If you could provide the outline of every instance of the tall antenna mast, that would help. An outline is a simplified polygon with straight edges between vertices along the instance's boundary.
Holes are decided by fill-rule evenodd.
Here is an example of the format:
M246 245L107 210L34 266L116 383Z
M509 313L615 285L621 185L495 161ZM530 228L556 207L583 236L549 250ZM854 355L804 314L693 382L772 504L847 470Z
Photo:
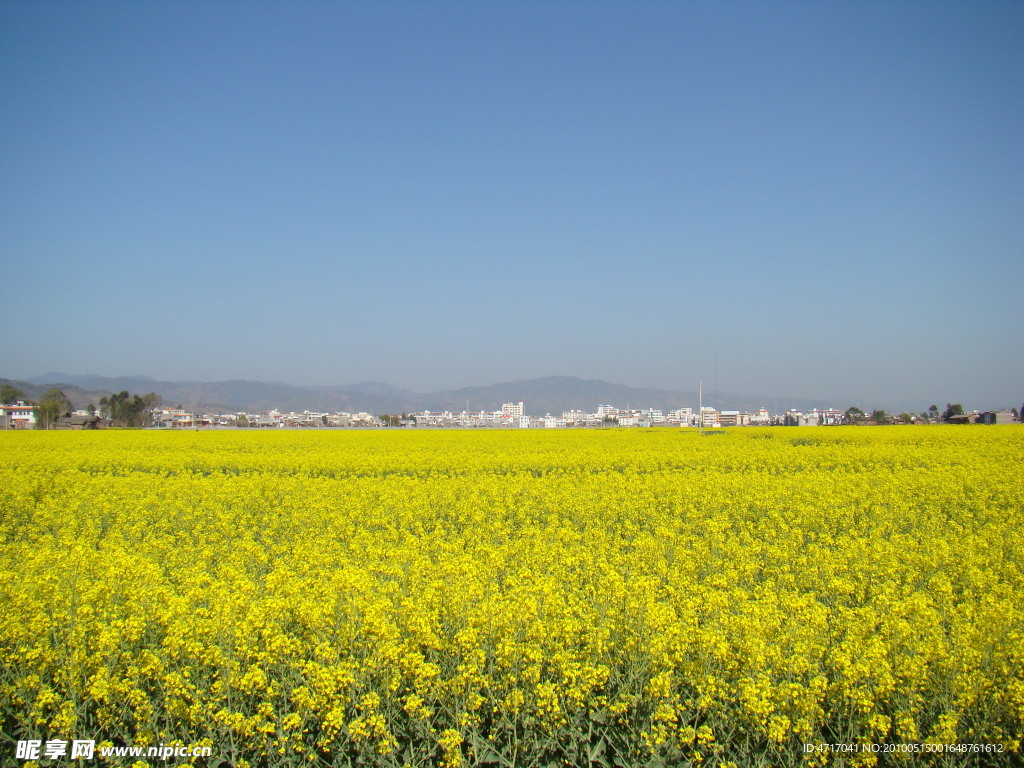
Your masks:
M699 405L698 424L699 434L702 434L703 419L702 396L702 381L699 381Z

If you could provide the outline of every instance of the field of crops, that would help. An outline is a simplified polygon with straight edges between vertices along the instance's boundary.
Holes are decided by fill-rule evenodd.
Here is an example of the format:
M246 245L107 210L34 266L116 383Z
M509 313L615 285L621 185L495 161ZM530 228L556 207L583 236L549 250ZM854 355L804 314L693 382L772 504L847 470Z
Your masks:
M210 744L216 757L237 766L569 766L1012 765L1020 758L1024 706L1024 428L967 426L738 429L701 436L690 430L352 431L0 433L0 764L12 764L16 740L82 738L117 744ZM806 744L875 744L894 751L807 751ZM987 754L956 749L924 752L938 745L990 745Z

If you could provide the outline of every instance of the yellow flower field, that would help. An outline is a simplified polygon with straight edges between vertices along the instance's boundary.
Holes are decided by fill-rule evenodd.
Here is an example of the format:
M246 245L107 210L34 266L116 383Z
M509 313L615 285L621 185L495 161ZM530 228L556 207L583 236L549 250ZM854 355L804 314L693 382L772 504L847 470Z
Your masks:
M1019 765L1024 709L1024 428L938 427L740 429L701 436L693 430L184 432L0 433L0 718L3 736L0 764L12 764L17 740L82 738L104 743L210 745L216 757L236 766L569 766Z

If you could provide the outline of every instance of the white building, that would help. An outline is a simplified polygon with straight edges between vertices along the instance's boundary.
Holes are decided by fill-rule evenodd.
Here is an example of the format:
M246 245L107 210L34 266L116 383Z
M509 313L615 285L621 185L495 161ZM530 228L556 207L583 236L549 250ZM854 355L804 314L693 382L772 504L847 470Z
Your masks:
M822 426L830 426L839 425L843 423L844 412L834 408L832 409L814 409L811 413L818 417L818 424Z
M502 415L515 420L521 419L525 414L524 404L522 400L519 400L518 403L506 403L502 405Z
M718 415L718 423L722 426L748 426L750 423L750 414L734 410L727 411L723 410Z
M11 405L0 405L0 420L4 429L30 429L35 427L36 420L34 407L25 403L24 401L19 401L15 404Z
M762 408L757 411L757 413L750 416L750 423L753 425L769 425L771 422L771 416L767 409Z
M694 425L695 421L693 412L691 408L687 407L668 412L669 413L667 418L670 423L677 423L681 426L689 427Z

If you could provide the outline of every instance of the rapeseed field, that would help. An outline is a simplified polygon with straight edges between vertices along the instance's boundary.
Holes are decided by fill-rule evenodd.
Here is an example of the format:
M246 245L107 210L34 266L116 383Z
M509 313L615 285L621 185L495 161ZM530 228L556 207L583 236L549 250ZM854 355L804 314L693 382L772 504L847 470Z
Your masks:
M19 740L93 739L102 744L212 746L215 759L233 766L574 766L1019 765L1024 715L1024 430L1015 426L736 429L702 436L691 430L351 431L0 433L0 764L47 765L49 760L14 761Z

